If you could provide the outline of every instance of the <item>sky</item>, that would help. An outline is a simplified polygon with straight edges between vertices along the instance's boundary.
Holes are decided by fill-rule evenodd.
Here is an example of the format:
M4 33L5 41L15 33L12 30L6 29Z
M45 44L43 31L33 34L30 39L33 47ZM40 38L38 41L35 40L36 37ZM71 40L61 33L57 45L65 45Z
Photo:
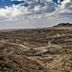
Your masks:
M72 0L0 0L0 29L18 29L16 28L22 29L35 28L39 28L50 27L55 25L59 23L65 23L69 22L67 23L72 23Z

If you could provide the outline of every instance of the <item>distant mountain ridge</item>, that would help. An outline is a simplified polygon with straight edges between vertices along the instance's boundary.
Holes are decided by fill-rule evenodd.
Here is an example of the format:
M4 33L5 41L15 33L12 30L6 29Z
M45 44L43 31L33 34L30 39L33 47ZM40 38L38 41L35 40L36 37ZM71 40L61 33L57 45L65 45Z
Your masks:
M70 23L61 23L59 24L52 27L72 27L72 24Z

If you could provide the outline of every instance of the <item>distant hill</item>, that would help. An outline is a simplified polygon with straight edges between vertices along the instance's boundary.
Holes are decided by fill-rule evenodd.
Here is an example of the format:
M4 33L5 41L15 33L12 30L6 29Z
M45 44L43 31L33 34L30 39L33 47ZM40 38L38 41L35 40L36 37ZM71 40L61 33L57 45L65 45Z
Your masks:
M72 27L72 24L68 23L61 23L59 24L52 27Z

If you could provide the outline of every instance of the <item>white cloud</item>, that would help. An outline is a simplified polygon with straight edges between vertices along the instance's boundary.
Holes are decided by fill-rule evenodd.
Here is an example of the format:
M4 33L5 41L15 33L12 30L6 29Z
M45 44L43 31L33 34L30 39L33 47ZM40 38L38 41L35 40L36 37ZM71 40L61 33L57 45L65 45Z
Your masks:
M69 17L72 13L72 0L65 0L60 4L62 5L58 7L56 4L57 3L55 3L51 0L41 0L40 1L40 3L37 3L39 0L11 0L14 1L26 1L28 3L28 7L23 6L22 7L23 3L17 5L13 5L10 7L5 6L5 8L0 8L0 17L3 17L11 19L11 18L15 19L17 16L17 19L20 15L20 18L23 14L24 17L29 16L29 18L41 18L47 16L45 17L49 16L53 16L51 15L57 16L57 15L66 17L66 14L68 16L69 14Z
M67 17L72 17L72 0L64 0L61 5L60 8L59 14L62 16Z
M17 6L13 5L12 7L7 7L7 6L4 8L0 8L0 16L9 17L13 17L24 14L28 14L28 12L29 12L27 8L22 6Z
M64 0L61 4L61 9L64 9L69 2L70 4L70 0Z
M36 4L31 0L31 2L29 2L29 0L26 0L26 1L28 1L28 4L29 6L28 7L22 6L21 4L18 4L18 5L14 5L10 7L5 6L5 8L0 8L0 16L6 17L6 18L12 18L12 17L15 17L20 15L27 15L28 16L28 15L32 15L33 14L33 15L36 15L36 14L45 14L45 13L48 13L49 15L52 13L56 10L56 6L54 2L48 0L41 0L41 2L42 4L39 3L36 3ZM25 0L17 0L17 1L25 1ZM35 2L39 1L39 0L35 0ZM12 0L13 1L13 0ZM15 0L14 1L15 1ZM23 3L22 4L23 4ZM42 5L43 4L43 5Z
M39 4L37 3L32 2L32 0L27 0L25 1L28 1L28 5L30 6L26 7L20 5L22 4L14 5L11 7L7 7L7 6L4 8L0 8L0 27L1 29L4 28L2 29L7 28L38 28L42 27L40 28L44 27L48 27L52 26L61 22L72 22L72 18L69 17L72 15L71 11L72 13L72 1L70 0L64 0L61 5L61 6L56 7L58 6L53 2L50 0L41 0L41 3L40 5L40 2ZM63 16L65 18L63 18L59 16ZM17 0L20 1L24 1L22 0ZM42 6L41 4L43 4L45 5ZM34 1L36 0L33 0Z

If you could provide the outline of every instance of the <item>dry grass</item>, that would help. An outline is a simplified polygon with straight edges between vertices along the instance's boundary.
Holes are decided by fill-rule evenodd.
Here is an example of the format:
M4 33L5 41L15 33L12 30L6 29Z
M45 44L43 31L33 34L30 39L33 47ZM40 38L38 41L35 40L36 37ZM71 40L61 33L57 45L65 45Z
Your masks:
M72 42L72 29L70 28L65 27L61 29L57 28L41 29L37 29L21 30L23 29L17 30L10 30L10 31L8 30L4 32L3 30L1 31L0 32L0 71L3 72L7 72L5 71L10 72L72 72L72 44L71 46Z

